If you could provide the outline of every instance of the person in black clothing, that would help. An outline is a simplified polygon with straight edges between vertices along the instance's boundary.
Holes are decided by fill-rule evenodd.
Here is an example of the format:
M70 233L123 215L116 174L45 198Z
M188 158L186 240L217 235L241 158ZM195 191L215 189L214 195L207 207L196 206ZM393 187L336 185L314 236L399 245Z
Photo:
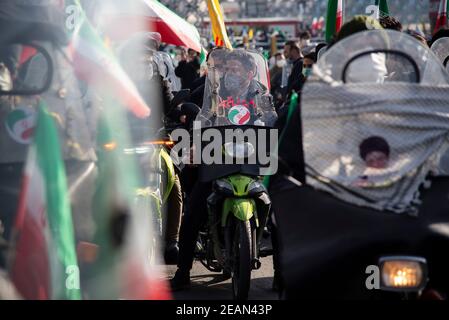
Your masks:
M273 190L278 191L285 187L285 180L282 178L286 175L291 176L301 183L305 183L306 178L305 171L304 156L302 142L302 127L300 107L299 104L293 107L291 119L288 118L290 106L290 100L287 100L283 107L278 112L278 118L276 122L275 127L284 138L279 142L278 155L279 166L278 171L275 175L270 178L270 182L268 188L270 195ZM279 231L274 219L275 214L272 213L267 224L271 234L273 250L273 267L274 271L273 286L273 290L282 293L284 286L284 282L281 265L282 242L279 236Z
M271 94L274 99L274 103L276 111L283 102L282 87L282 78L283 68L286 62L282 53L279 52L275 54L275 65L271 68L270 73L271 90Z
M205 75L201 77L194 83L194 87L192 90L190 95L189 102L193 103L200 107L202 107L204 95L205 83L206 77Z
M284 137L283 141L280 141L278 150L279 164L279 168L277 174L271 178L270 188L276 188L276 179L286 174L292 176L301 183L305 183L305 170L302 140L302 125L300 107L300 97L298 97L298 104L294 109L291 118L288 120L288 114L290 103L288 99L283 108L280 109L278 113L278 118L275 126Z
M200 63L198 55L193 49L189 49L187 55L185 51L182 51L181 60L175 70L175 74L181 79L182 89L193 89L193 84L199 77Z
M195 104L201 108L203 104L206 76L207 78L207 68L206 73L201 77L194 81L192 86L191 93L189 101L190 102ZM219 47L215 47L207 54L206 60L208 63L211 52L214 52L214 62L215 68L220 69L224 69L224 61L219 59L224 55L226 51Z
M286 93L286 97L290 96L293 91L299 91L304 83L304 76L302 75L303 61L301 56L301 52L300 48L296 45L290 45L289 58L293 66L291 73L288 79L288 81Z

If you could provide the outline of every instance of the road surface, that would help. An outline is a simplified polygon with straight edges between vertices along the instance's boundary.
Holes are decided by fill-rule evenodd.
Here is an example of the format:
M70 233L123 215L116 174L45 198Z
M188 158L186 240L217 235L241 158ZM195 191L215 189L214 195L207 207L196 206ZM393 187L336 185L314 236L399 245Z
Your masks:
M231 279L224 280L221 273L213 273L206 269L199 261L195 261L191 273L191 289L183 291L174 292L173 294L175 299L186 300L221 300L232 299L232 283ZM258 270L253 270L249 295L249 300L278 300L278 294L272 290L273 272L273 264L272 255L261 259L262 267ZM165 271L169 280L173 277L177 269L175 265L166 265ZM262 240L263 246L271 248L271 240L268 238Z
M191 289L172 293L175 299L184 300L221 300L232 299L232 288L231 279L223 280L221 273L213 273L209 271L199 262L195 260L191 274L191 281L192 285ZM272 256L261 259L262 265L260 269L252 271L251 287L249 295L249 300L278 300L277 293L272 290L273 271ZM167 265L166 271L168 278L172 278L176 270L176 266L172 265Z

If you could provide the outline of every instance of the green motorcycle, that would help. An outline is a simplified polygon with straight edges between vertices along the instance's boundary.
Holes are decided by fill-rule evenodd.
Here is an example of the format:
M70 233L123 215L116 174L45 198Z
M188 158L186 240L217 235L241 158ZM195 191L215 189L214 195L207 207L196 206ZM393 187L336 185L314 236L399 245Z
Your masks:
M214 150L221 150L213 153L217 161L211 164L200 166L200 180L204 182L212 182L212 192L207 201L209 216L207 226L201 230L197 246L196 256L207 269L214 272L222 272L232 278L233 299L244 300L248 298L251 280L251 271L261 268L260 255L260 242L270 209L271 202L266 189L262 182L262 176L268 174L262 170L256 154L260 145L268 143L265 138L271 129L276 117L268 91L269 86L266 61L259 53L239 49L231 51L223 49L212 51L209 60L209 67L203 108L197 117L197 124L200 123L203 137L213 131L225 140ZM244 100L235 98L236 94L226 86L226 77L232 77L231 72L240 73L246 80L240 82L245 90ZM220 68L226 64L226 74ZM230 134L237 139L228 139ZM201 150L209 148L203 144ZM238 139L245 136L249 139ZM265 135L259 135L262 130Z
M251 272L261 267L259 251L259 244L271 203L264 185L258 178L241 174L237 174L214 181L214 190L208 200L209 217L207 231L200 234L200 243L205 245L205 253L200 261L211 271L222 271L232 277L233 297L238 300L247 299L250 286Z

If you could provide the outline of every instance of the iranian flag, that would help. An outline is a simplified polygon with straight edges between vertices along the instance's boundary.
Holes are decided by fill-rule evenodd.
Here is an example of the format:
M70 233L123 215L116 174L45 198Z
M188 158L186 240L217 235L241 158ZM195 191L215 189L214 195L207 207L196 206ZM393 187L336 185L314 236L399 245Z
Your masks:
M18 211L13 232L13 248L9 268L12 281L23 298L35 300L48 299L81 299L81 293L79 283L79 272L76 253L73 227L64 164L62 160L58 134L53 118L48 112L45 104L40 101L37 122L33 143L30 148L26 164Z
M78 17L79 21L76 22L70 45L70 53L75 71L80 78L102 90L107 90L107 94L114 96L119 101L133 112L138 117L145 118L150 115L150 109L144 101L133 83L117 61L112 53L106 46L101 38L89 22L78 1L75 0L72 5L78 6Z
M344 20L344 0L329 0L328 5L326 23L326 42L330 42L333 36L337 34L340 30L343 24Z
M319 30L318 29L318 18L316 17L314 17L312 22L311 29L315 31Z
M105 148L99 155L98 163L99 173L97 180L97 195L94 200L97 226L95 237L95 243L98 247L98 254L94 262L91 266L91 270L83 288L91 299L101 299L164 300L171 298L170 289L161 266L157 263L159 252L155 244L155 234L152 217L158 213L155 207L161 200L153 194L139 175L139 169L133 157L124 156L122 148ZM103 113L99 125L97 141L104 146L114 141L117 145L129 145L130 137L128 124L122 108L111 98L106 97L105 103L109 106L109 112Z
M441 0L440 2L438 14L436 23L435 27L434 32L435 33L440 29L447 26L448 24L447 15L447 11L448 1L446 0Z
M324 26L324 17L319 17L321 18L314 17L313 19L312 26L312 30L317 31L322 30Z
M324 29L324 21L325 21L323 16L322 15L319 19L318 24L318 30L320 30Z

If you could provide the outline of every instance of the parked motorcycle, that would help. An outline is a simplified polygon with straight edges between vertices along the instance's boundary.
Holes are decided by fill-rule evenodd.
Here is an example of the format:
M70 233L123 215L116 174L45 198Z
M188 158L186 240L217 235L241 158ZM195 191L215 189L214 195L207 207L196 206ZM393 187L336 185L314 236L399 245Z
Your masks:
M306 181L302 184L287 169L273 180L270 190L281 243L282 274L285 286L283 297L289 299L434 299L446 298L449 291L448 262L446 252L449 245L448 218L449 203L447 199L449 180L442 170L441 158L449 147L447 143L449 107L448 100L449 77L440 62L430 50L408 35L393 31L374 30L355 34L335 44L320 58L302 92L301 108L302 136L288 138L301 140L296 151L298 158L296 163L305 163ZM304 148L304 160L298 157Z

